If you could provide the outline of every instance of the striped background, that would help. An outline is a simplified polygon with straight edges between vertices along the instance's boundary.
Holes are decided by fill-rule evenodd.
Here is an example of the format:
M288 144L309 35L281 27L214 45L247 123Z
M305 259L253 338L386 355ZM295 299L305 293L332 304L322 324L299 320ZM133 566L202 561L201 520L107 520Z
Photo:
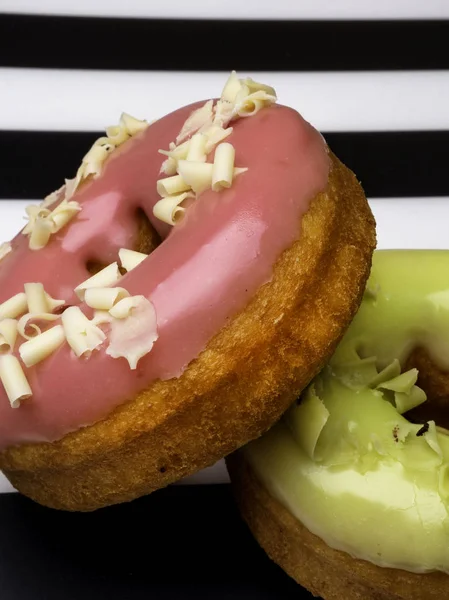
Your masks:
M73 177L82 155L103 128L115 122L123 109L137 117L152 119L192 101L218 94L231 68L275 86L281 102L293 106L322 131L334 151L357 173L366 191L377 220L379 247L448 247L449 193L447 182L449 151L449 1L380 0L370 3L357 0L313 0L293 1L229 0L225 3L176 0L166 3L141 0L77 0L0 0L0 242L9 240L21 225L24 206L57 188L65 177ZM193 478L196 483L227 480L222 464ZM0 480L0 492L9 487Z

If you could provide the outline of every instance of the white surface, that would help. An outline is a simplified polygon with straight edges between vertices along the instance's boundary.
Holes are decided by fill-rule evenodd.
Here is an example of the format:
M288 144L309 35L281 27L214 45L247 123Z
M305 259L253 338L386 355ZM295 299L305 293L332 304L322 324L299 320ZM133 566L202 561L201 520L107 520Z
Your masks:
M407 249L416 248L439 249L449 248L447 225L449 221L449 196L440 198L417 198L371 199L370 203L377 222L378 242L378 248L403 248ZM11 238L23 222L24 207L31 201L16 201L0 200L0 243ZM224 461L220 461L216 465L182 481L181 483L205 484L210 483L220 483L228 481ZM12 491L11 486L0 473L0 493Z
M224 2L215 2L211 0L172 0L168 2L143 0L76 0L0 0L0 11L17 13L51 14L64 15L119 16L161 18L180 18L273 19L398 19L449 18L449 3L445 0L365 0L278 0L274 2L270 0L228 0Z
M152 72L135 72L0 68L0 129L15 130L101 130L106 126L116 123L122 111L150 120L158 118L184 104L219 95L227 78L227 73ZM274 73L238 73L275 86L278 94L279 102L291 106L299 111L321 131L330 131L449 129L449 71L435 71L417 72L404 72Z

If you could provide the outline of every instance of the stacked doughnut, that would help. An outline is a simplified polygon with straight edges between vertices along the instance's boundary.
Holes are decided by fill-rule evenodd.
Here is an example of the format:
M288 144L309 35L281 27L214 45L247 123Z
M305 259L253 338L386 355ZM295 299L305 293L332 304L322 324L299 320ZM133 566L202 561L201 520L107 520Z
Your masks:
M294 110L277 104L274 88L231 74L219 98L184 107L150 124L125 114L86 154L75 176L38 205L27 208L28 222L22 232L0 249L0 467L18 491L45 505L66 510L90 510L142 496L215 462L270 428L328 360L359 306L370 268L375 239L374 221L362 190L354 175L334 157L320 134Z
M269 433L229 458L228 464L242 512L258 540L272 558L300 583L325 600L413 600L446 598L449 587L449 435L447 428L447 400L449 392L449 251L378 251L374 254L372 271L360 309L329 363Z

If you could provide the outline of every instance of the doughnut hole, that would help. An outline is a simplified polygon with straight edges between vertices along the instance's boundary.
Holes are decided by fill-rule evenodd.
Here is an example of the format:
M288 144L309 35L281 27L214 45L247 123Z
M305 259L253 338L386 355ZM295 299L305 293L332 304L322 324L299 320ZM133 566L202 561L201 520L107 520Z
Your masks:
M150 222L143 209L138 208L135 213L135 220L137 225L135 239L130 249L147 254L151 254L161 242L160 237ZM94 275L110 264L96 258L91 258L86 263L86 269L90 276ZM125 274L127 272L121 267L119 267L121 274ZM117 248L118 253L119 248Z
M436 425L449 430L449 372L442 370L436 366L425 349L421 348L417 348L411 354L406 362L405 369L416 368L420 371L417 384L427 393L427 401L405 414L410 421L417 423L425 423L430 420L435 421Z

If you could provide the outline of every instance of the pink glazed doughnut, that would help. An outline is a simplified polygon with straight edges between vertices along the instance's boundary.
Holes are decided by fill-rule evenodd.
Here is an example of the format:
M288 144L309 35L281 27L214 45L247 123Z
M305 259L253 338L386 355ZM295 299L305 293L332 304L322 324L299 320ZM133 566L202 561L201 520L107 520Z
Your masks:
M161 199L157 189L163 158L158 150L167 148L202 102L175 111L127 139L106 159L100 174L87 177L71 197L80 211L39 250L31 249L28 236L18 233L0 262L0 333L9 299L23 297L26 283L38 283L48 296L62 301L52 321L39 323L41 335L59 325L58 334L67 336L45 359L27 367L21 333L0 357L0 374L4 374L0 391L0 467L18 491L45 505L65 510L91 510L147 494L217 461L266 430L278 418L328 359L359 305L375 247L374 221L362 190L353 174L332 155L320 134L295 111L280 105L265 105L249 118L234 118L226 144L235 150L235 165L248 168L226 187L207 189L188 198L183 218L172 227L154 216L153 207ZM94 272L116 261L121 248L150 253L128 273L121 269L118 285L132 298L142 298L151 309L136 321L138 308L125 318L98 320L98 313L73 291ZM97 324L104 338L92 351L78 357L63 319L69 309ZM133 367L119 347L118 356L107 350L115 334L128 345L147 343L150 348ZM18 365L31 391L14 403L11 398L11 371ZM30 300L22 311L32 315ZM214 149L205 159L214 162Z

